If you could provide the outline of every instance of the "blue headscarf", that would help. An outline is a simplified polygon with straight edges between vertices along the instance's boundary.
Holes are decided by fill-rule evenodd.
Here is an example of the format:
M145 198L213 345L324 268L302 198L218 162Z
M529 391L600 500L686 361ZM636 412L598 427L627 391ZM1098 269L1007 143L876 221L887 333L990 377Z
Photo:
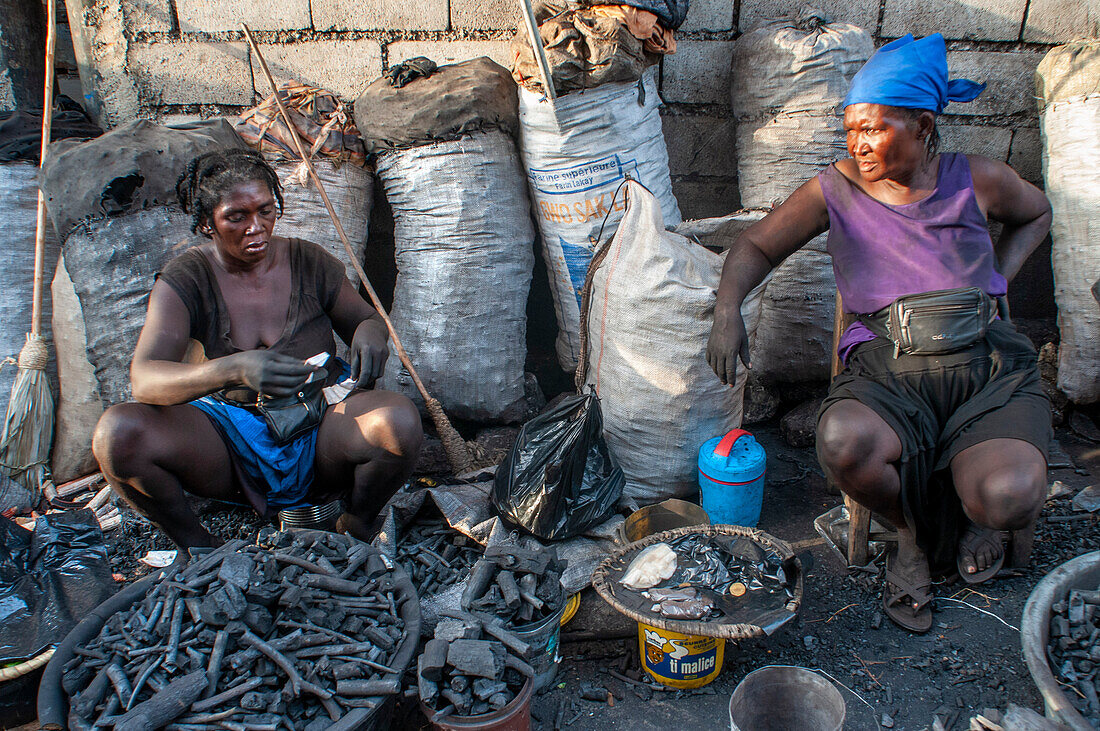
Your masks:
M909 34L878 49L854 77L850 89L843 102L843 107L859 103L871 103L905 108L930 110L939 115L949 101L964 102L972 101L985 89L985 85L966 79L948 80L945 40L941 34L936 33L918 40Z

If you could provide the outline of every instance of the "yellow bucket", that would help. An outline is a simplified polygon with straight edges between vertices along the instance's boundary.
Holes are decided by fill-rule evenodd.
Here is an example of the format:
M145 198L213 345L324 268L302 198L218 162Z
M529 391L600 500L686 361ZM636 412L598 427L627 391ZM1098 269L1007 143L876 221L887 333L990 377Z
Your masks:
M649 675L659 682L672 688L689 689L701 687L713 681L720 673L723 665L725 640L711 637L684 634L663 629L639 622L638 627L639 652L642 666Z

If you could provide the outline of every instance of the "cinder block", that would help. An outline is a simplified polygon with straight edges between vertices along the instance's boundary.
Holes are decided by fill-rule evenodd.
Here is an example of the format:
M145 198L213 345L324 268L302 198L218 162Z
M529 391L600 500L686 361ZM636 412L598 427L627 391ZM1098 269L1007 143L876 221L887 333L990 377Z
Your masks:
M160 125L169 126L190 124L202 121L202 116L198 114L162 114L157 121Z
M244 22L253 30L295 30L309 28L311 24L309 0L279 0L275 2L258 2L254 0L176 0L176 8L181 32L212 32L240 30L240 23Z
M447 30L449 26L448 0L312 0L311 6L314 28L319 31L338 30Z
M1008 161L1022 178L1039 186L1044 187L1042 172L1042 143L1039 129L1032 127L1020 127L1015 130L1012 137Z
M1037 108L1034 96L1034 71L1044 55L1040 52L1027 51L1013 52L987 51L948 51L948 65L951 78L967 78L988 84L985 90L975 101L967 103L950 103L946 109L947 113L958 115L989 115L1022 114L1033 117L1037 115Z
M519 3L514 0L450 0L450 24L452 29L497 30L522 28L519 10Z
M723 216L740 209L740 201L735 178L693 178L689 179L673 177L672 182L673 193L677 200L683 219L688 220Z
M863 28L873 34L877 24L879 3L871 0L815 0L811 5L825 13L827 20L831 22L844 22L853 24ZM804 0L742 0L737 25L738 30L743 33L757 28L774 19L785 16L797 15L805 4Z
M367 85L380 76L382 71L381 46L376 40L361 39L357 40L331 40L303 41L291 44L261 44L261 52L278 84L289 79L325 89L348 101L353 101ZM270 86L261 69L258 60L252 57L253 77L256 93L263 98L271 95Z
M1006 128L952 123L937 123L940 136L939 151L944 152L957 152L981 155L1001 161L1007 161L1009 154L1009 147L1012 137L1012 130Z
M209 104L246 105L252 103L253 93L247 46L243 43L209 42L178 42L160 41L155 43L130 45L128 61L142 100L146 105L181 104Z
M734 3L730 0L692 0L684 22L679 30L684 31L694 31L698 30L711 31L728 31L734 28Z
M994 40L1017 40L1023 20L1027 0L886 0L882 31L882 36L897 37L910 33L919 37L939 32L949 39Z
M126 26L131 34L143 32L170 32L173 28L174 18L170 0L128 0L122 5Z
M664 57L661 90L663 99L668 102L719 104L728 108L730 104L730 90L729 77L733 43L725 41L680 40L678 44L676 54Z
M1023 35L1023 41L1046 43L1059 43L1082 37L1100 37L1100 0L1030 0Z
M670 172L674 176L736 176L736 155L733 119L704 116L666 115L662 117L663 130L669 155Z
M426 56L441 65L486 56L507 69L511 69L512 57L510 49L511 41L501 40L491 41L402 41L388 45L388 63L391 67L407 59L419 56Z

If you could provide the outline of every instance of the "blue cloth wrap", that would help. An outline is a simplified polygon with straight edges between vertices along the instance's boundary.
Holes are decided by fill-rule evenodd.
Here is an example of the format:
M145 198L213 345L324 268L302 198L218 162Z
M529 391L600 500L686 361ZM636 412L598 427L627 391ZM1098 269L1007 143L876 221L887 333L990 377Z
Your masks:
M305 498L313 482L317 432L315 428L284 445L276 444L262 415L244 406L237 406L209 395L189 402L211 418L224 437L240 468L257 486L267 486L266 499L268 510L281 510L306 504ZM350 369L347 363L334 357L332 361L341 374L338 380L348 377Z
M985 89L985 85L966 79L948 80L945 40L941 34L936 33L918 40L909 34L878 49L854 77L850 89L843 102L842 107L860 103L868 103L915 109L930 110L937 114L941 113L948 102L970 102Z
M266 500L269 509L279 510L302 504L312 484L317 434L316 428L283 445L276 444L262 416L246 407L233 405L208 395L190 403L201 410L214 421L243 472L249 476L256 485L267 486Z

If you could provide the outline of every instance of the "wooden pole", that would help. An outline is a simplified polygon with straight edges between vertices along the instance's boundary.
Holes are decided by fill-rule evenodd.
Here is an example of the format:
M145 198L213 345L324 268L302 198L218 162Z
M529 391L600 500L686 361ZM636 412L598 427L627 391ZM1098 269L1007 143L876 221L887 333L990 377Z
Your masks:
M56 37L56 4L54 0L48 0L45 73L40 154L40 168L44 162L48 146L50 142L52 117ZM46 220L46 208L44 194L39 189L35 238L35 251L31 327L31 337L39 337L41 328L42 296L44 271Z
M347 236L323 185L311 161L304 148L291 118L279 95L276 83L248 26L241 23L252 52L256 54L262 70L270 85L276 102L297 151L319 193L352 265L360 279L373 305L383 320L399 359L409 373L433 420L452 468L458 474L473 470L473 463L465 442L450 423L439 402L430 395L417 373L391 321L352 248Z
M556 92L554 87L552 74L541 39L531 0L519 0L522 14L535 59L540 72L542 84L549 102L553 105L556 101Z
M869 559L869 537L871 513L868 509L845 494L844 499L849 515L848 538L848 561L850 566L865 566ZM842 369L842 364L837 350L837 346L843 333L856 318L844 312L841 294L837 289L835 307L831 374L834 379Z

